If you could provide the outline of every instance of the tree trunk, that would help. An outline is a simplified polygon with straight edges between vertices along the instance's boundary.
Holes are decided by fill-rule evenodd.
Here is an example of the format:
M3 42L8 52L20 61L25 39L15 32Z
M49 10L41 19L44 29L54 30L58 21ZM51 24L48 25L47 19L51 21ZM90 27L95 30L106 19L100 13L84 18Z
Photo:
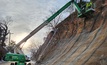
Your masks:
M0 45L0 59L1 61L7 52L7 50L3 47Z

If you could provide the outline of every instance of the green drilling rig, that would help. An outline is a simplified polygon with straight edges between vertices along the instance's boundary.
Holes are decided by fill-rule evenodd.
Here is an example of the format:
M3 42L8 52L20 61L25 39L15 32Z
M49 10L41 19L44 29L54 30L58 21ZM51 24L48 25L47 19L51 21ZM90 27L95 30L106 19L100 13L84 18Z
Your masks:
M90 0L90 2L80 0L78 3L77 0L72 0L70 1L66 4L60 9L45 21L35 29L23 39L18 43L14 46L14 49L16 53L7 53L4 58L5 61L13 61L16 63L12 63L9 65L31 65L31 63L27 64L25 63L30 60L26 59L26 55L24 54L23 53L21 49L20 51L20 45L25 42L40 30L49 23L63 11L67 8L72 4L75 8L78 13L78 17L80 18L84 18L85 17L90 16L90 13L91 15L94 11L93 4ZM38 62L40 60L39 58Z

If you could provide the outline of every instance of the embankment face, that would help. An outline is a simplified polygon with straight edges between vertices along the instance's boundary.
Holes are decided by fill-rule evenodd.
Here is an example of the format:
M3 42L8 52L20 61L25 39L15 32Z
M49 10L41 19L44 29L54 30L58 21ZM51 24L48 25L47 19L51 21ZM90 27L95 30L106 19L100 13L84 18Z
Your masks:
M107 4L106 0L97 0L96 2L95 0L96 7L97 5L95 12L94 11L93 16L89 16L88 18L77 18L77 15L75 11L73 14L72 14L62 22L58 25L55 27L59 29L55 32L56 31L50 32L50 33L47 37L46 41L45 42L39 49L35 55L35 56L37 63L37 64L44 65L107 65L107 33ZM53 34L55 33L55 35Z

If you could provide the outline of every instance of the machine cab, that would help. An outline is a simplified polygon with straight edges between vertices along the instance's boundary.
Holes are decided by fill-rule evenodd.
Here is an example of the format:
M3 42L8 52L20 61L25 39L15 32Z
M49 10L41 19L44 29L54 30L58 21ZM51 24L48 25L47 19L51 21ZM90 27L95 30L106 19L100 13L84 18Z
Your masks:
M87 0L71 0L71 1L74 5L74 6L78 12L78 17L82 18L85 17L86 17L92 14L95 10L94 9L94 5L91 1Z
M77 3L81 10L81 13L78 13L78 17L85 17L91 14L95 11L94 9L94 5L91 1L87 0L77 0Z

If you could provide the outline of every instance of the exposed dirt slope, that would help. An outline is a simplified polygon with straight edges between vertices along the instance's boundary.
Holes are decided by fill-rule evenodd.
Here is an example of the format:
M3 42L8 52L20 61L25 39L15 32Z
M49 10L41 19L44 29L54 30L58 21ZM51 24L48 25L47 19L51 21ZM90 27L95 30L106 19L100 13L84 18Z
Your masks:
M46 40L45 42L40 48L35 55L35 56L37 63L37 64L44 65L107 65L107 50L106 52L107 46L107 7L106 3L107 4L106 0L99 0L95 1L96 6L96 10L90 18L77 18L77 15L75 11L73 14L72 14L62 22L55 28L59 29L57 31L53 31L48 35Z

